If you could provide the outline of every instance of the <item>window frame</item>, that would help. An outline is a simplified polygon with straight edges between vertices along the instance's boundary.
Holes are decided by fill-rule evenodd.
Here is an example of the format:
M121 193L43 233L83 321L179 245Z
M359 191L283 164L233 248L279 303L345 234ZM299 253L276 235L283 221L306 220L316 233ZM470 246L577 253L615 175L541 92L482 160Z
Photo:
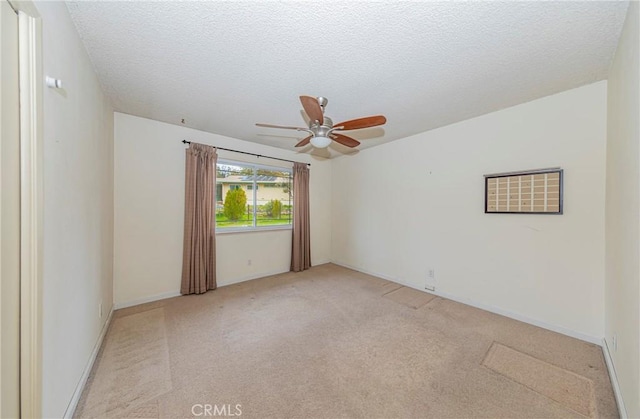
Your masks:
M501 173L485 175L484 214L525 214L548 215L563 215L563 192L564 194L563 184L564 172L562 168L557 167L551 168ZM519 183L523 177L552 174L558 174L558 191L554 192L554 199L557 192L558 210L546 210L547 200L547 181L545 176L543 189L545 196L544 211L533 211L534 206L533 197L529 200L530 211L519 209L510 209L508 203L514 199L508 196L512 193L508 190L506 191L505 198L507 201L507 209L503 210L492 210L489 203L490 199L490 188L489 184L490 180L496 179L500 180L517 178ZM529 192L532 197L535 194L533 182L530 187L532 192ZM522 200L519 195L518 201Z
M271 225L267 225L259 226L257 215L257 195L258 191L257 172L259 170L278 171L290 173L291 185L291 191L293 188L293 167L273 166L228 159L218 159L216 166L216 189L218 184L217 172L218 170L217 165L237 166L245 168L252 168L254 178L253 182L247 185L247 192L252 192L253 212L253 225L249 226L219 227L216 219L215 224L215 234L224 234L250 232L254 232L280 230L292 230L293 224L293 197L291 200L291 222L287 224ZM252 185L252 189L249 189L248 185ZM218 201L216 195L216 207ZM222 198L224 203L224 196Z

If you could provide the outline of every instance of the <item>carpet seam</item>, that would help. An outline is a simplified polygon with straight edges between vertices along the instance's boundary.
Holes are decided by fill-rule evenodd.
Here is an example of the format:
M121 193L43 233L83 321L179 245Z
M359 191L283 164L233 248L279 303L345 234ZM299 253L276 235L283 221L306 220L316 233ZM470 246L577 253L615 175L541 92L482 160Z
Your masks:
M399 289L405 287L403 288L407 288L402 285L397 284L399 285L395 288L381 295L383 297L389 294L398 290Z
M161 308L165 307L164 306L160 306L158 307L151 307L147 309L145 309L128 314L118 314L117 313L117 311L124 310L125 310L132 307L129 307L118 310L113 314L117 314L116 318L123 318L134 315L147 312L153 310ZM136 306L131 306L134 307L138 307Z
M527 389L551 401L562 408L586 418L597 418L597 406L595 406L593 398L594 396L594 385L593 380L548 362L499 342L493 341L482 360L480 366L487 370ZM561 403L561 402L543 394L527 385L499 372L484 364L485 361L494 347L496 343L512 350L523 354L541 362L546 363L560 370L565 371L576 376L584 379L590 382L590 395L591 397L590 402L591 414L587 416Z
M481 368L482 367L487 370L494 374L503 378L511 382L523 387L532 392L550 401L563 409L567 410L580 416L587 419L597 417L593 415L587 416L583 414L570 408L559 402L537 391L526 385L515 380L492 369L491 368L481 364Z

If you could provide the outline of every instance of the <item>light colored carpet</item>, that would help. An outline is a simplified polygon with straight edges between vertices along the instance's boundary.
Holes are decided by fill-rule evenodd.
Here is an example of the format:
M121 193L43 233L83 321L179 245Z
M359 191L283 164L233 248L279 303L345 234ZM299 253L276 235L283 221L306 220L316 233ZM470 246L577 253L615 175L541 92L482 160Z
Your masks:
M383 295L383 296L413 309L417 309L425 305L435 298L435 295L410 288L402 286L398 288Z
M184 418L200 412L206 404L231 412L240 404L242 417L255 418L465 418L469 417L502 418L617 417L617 409L600 347L425 293L425 299L397 284L327 263L301 273L288 273L221 288L203 295L176 298L117 311L76 412L76 417L127 417ZM388 297L397 290L401 301Z
M147 404L171 390L171 379L164 313L164 308L161 307L131 314L126 317L118 317L114 319L100 357L95 373L95 378L85 392L84 415L91 417L147 417L158 417L157 403Z
M489 368L561 404L565 407L575 411L587 417L593 417L593 386L592 381L584 377L535 358L495 342L489 350L482 364Z

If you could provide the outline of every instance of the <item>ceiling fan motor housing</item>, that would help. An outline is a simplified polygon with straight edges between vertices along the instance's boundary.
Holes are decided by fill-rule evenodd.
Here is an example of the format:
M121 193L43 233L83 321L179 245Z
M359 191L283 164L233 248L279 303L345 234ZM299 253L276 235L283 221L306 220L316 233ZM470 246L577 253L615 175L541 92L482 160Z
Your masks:
M310 129L315 136L328 136L333 128L333 122L330 118L325 116L324 120L322 125L320 125L315 121L310 122Z
M300 96L300 100L302 104L304 111L309 118L308 123L308 128L285 126L280 126L268 124L255 124L262 127L289 129L308 132L310 135L298 142L294 147L301 147L310 143L315 147L320 148L326 147L334 141L351 148L360 145L360 142L352 138L341 133L342 131L360 129L386 124L386 119L383 115L379 115L359 118L341 122L335 128L332 119L324 115L325 107L328 103L328 99L324 97Z

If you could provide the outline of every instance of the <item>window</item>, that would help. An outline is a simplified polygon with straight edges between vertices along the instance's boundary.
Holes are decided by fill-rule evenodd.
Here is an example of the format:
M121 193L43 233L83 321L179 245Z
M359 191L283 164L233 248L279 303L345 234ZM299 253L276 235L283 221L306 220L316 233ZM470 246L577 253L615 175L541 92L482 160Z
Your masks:
M290 227L292 223L293 201L293 181L291 169L255 165L241 162L227 161L219 161L217 165L216 180L216 228L222 231L226 229L235 230Z
M563 191L562 184L563 170L558 168L544 169L534 171L505 173L501 174L485 175L485 213L505 214L509 213L542 214L563 214Z

